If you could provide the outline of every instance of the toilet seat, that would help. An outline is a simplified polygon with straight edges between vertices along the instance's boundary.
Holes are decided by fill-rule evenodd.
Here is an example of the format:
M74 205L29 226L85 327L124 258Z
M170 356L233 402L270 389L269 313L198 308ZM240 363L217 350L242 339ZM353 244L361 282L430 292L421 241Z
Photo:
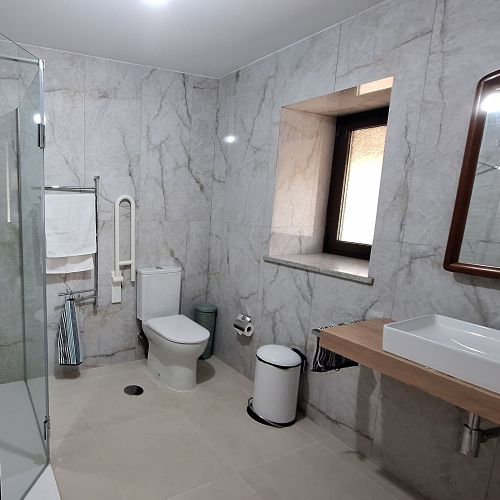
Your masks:
M148 327L164 339L179 344L197 344L202 343L208 340L210 333L205 328L183 315L172 315L163 317L153 318L145 322Z

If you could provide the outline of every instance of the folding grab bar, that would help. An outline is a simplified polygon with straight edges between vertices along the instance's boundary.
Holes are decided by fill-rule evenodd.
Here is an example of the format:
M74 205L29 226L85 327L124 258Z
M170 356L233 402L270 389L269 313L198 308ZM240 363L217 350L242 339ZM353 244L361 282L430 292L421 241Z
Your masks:
M122 195L117 198L114 207L114 270L112 273L112 303L121 302L121 287L123 278L120 267L130 265L131 275L131 282L135 282L136 277L135 266L135 200L130 196L126 195ZM130 203L130 259L126 260L120 260L120 206L123 201Z

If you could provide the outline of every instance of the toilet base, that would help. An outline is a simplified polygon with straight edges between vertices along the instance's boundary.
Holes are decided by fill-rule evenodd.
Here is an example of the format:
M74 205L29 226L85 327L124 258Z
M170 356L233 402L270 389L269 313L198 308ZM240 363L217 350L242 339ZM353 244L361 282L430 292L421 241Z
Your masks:
M175 344L170 344L168 354L162 349L155 344L150 342L150 346L147 361L147 367L158 380L169 388L175 391L182 392L193 390L196 386L197 380L196 374L198 357L205 350L206 342L195 346L191 345Z

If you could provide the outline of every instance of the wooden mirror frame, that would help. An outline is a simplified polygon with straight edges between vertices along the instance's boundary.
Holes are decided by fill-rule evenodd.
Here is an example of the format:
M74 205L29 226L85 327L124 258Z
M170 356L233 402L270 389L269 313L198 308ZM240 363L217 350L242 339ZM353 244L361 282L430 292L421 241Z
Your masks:
M460 262L460 253L476 174L477 166L485 125L487 113L480 108L480 103L492 89L500 87L500 69L485 76L479 81L476 92L473 110L469 127L460 177L444 261L444 267L447 271L500 279L500 267Z

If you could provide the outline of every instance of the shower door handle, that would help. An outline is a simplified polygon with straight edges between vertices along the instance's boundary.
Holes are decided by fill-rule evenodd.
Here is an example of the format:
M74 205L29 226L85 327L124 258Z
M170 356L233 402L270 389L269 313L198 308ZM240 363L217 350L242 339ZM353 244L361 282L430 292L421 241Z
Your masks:
M49 438L50 430L50 417L46 417L44 421L43 422L43 429L44 439L46 442ZM0 499L1 500L1 496Z

